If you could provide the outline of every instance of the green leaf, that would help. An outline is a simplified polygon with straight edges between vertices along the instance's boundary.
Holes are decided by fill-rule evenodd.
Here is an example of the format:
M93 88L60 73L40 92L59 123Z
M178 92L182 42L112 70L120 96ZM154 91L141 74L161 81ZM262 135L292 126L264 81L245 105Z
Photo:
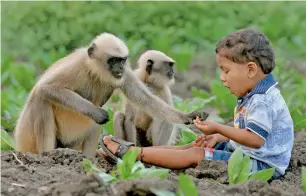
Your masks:
M251 169L251 164L250 157L247 155L245 155L242 162L241 167L240 173L239 174L235 182L235 184L238 183L244 182L248 180Z
M121 180L126 179L126 177L130 175L127 170L126 167L126 165L122 159L118 158L117 161L117 168L119 175L119 179Z
M306 194L306 168L304 167L302 167L301 178L301 185L302 189Z
M103 132L107 133L109 135L114 135L113 119L114 113L112 108L110 106L107 110L109 115L109 121L101 127L103 127Z
M306 119L302 120L298 122L296 122L294 127L296 128L294 129L299 129L306 128Z
M141 170L140 170L136 172L133 176L133 178L152 177L157 177L162 179L166 179L169 173L169 169L160 169L146 168Z
M12 136L8 134L5 130L1 129L1 150L8 150L15 149L16 147L15 141L14 140Z
M91 172L92 171L91 162L89 159L83 159L83 167L86 173L89 172Z
M118 179L114 176L108 174L104 172L99 169L93 164L92 163L91 161L87 159L83 159L83 165L84 171L88 174L92 173L94 172L98 174L101 179L102 179L105 184L113 183L114 182L118 181Z
M256 179L261 181L266 182L272 177L275 171L275 168L270 168L268 169L262 170L255 173L251 175L249 179Z
M237 178L241 169L242 162L243 158L243 155L241 147L238 147L232 154L230 158L228 163L228 167L229 183L231 184L235 184Z
M179 188L181 192L182 192L184 196L198 196L198 191L196 186L193 182L189 177L182 173L180 173L179 178Z
M105 184L109 184L115 182L119 181L118 180L117 178L104 172L100 171L101 172L97 172L97 173L101 179L102 179Z
M110 173L110 175L116 178L115 170L112 170Z
M180 129L181 138L179 142L175 145L180 146L185 145L190 143L195 140L197 135L191 130L183 125L175 125L175 126L176 129Z
M149 188L151 189L149 190L157 196L176 196L176 194L170 191L166 190L161 190L153 188Z
M120 179L123 180L127 179L131 176L132 172L132 169L137 159L137 155L139 151L139 149L135 149L132 151L128 151L123 157L122 161L119 159L117 163L118 173L119 171Z
M140 170L145 169L145 168L144 164L140 161L138 161L133 165L132 170L131 172L134 173Z

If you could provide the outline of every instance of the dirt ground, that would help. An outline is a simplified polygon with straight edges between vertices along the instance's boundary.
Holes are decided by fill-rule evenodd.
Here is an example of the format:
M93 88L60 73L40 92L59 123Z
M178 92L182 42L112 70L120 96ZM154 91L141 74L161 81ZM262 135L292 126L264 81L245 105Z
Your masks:
M1 195L14 195L18 196L27 195L59 195L63 196L74 195L84 195L88 196L101 195L123 195L154 195L148 190L153 187L166 190L175 191L177 187L178 172L184 172L191 177L196 184L200 195L214 195L218 196L231 195L289 195L293 196L304 195L300 188L301 170L301 166L306 166L306 132L296 134L294 148L290 165L285 176L278 180L267 183L256 181L251 181L236 185L228 185L227 169L225 164L221 162L205 160L201 161L197 167L184 170L174 170L170 172L167 180L153 179L147 179L123 181L109 185L105 185L98 178L93 175L87 176L83 170L82 162L83 156L80 152L68 149L57 149L51 152L40 155L10 151L1 153ZM98 157L94 162L98 167L107 172L111 170L112 166L102 158Z

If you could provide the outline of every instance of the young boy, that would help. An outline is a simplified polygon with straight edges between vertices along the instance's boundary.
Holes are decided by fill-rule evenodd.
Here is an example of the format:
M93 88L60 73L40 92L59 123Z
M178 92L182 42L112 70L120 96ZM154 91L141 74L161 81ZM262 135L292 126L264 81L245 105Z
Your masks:
M205 147L214 147L211 158L214 160L222 160L227 162L231 154L236 148L241 147L245 155L250 155L252 162L252 173L272 167L276 168L273 178L277 178L285 173L290 161L293 144L293 122L286 104L282 96L279 91L275 86L277 85L271 73L275 66L273 49L264 34L253 29L243 29L232 33L223 38L216 46L216 58L221 71L220 79L225 87L238 98L234 118L234 127L223 125L213 121L199 121L198 119L194 121L194 126L206 135L201 136L192 144L181 147L170 147L158 146L141 148L138 154L138 159L146 163L174 169L180 169L192 166L196 166L201 159L205 158ZM115 162L117 157L121 157L129 150L137 149L131 144L113 137L103 135L101 144L103 149L103 153Z

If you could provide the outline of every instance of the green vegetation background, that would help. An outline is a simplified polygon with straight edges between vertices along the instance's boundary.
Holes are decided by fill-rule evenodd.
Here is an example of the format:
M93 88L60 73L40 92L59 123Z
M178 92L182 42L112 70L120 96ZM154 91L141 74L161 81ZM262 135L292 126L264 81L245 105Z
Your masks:
M53 62L78 47L88 44L93 37L105 31L113 33L123 39L128 45L131 51L131 60L133 64L139 53L148 48L164 51L177 60L177 70L186 71L196 54L202 54L213 55L216 42L223 36L234 30L247 27L255 27L264 32L270 39L276 51L277 67L273 74L280 83L280 87L289 107L295 123L296 132L306 128L305 105L306 101L305 92L306 82L305 78L306 58L306 15L304 2L1 2L1 16L2 20L1 31L2 38L1 46L1 128L9 131L13 131L16 121L29 92L42 72ZM225 97L224 89L220 85L216 79L212 84L210 93L199 89L193 89L194 98L187 101L177 99L175 106L181 110L193 108L187 104L198 104L194 107L207 105L217 108L222 119L231 118L231 112L235 99L231 97ZM217 73L212 73L211 76L214 80ZM204 59L202 65L206 66Z

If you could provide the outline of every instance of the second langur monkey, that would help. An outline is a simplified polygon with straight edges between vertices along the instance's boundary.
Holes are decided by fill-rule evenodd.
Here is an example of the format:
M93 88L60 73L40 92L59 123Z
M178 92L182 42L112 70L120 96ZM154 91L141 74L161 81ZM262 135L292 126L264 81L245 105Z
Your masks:
M58 140L65 147L82 150L86 157L94 157L97 148L100 129L100 125L108 122L108 115L106 111L101 108L108 100L117 88L134 104L154 117L162 119L174 123L187 124L191 124L197 116L205 117L207 114L203 111L197 111L185 113L175 109L170 106L149 91L135 75L132 71L128 59L129 51L125 43L117 37L109 33L103 33L98 36L86 47L81 48L64 57L53 64L41 77L31 91L25 105L17 122L15 133L16 147L16 151L39 153L56 149Z
M135 143L140 146L151 145L155 146L158 145L171 145L172 139L175 139L175 130L173 130L173 124L161 119L154 118L140 108L136 107L126 99L124 103L122 112L116 112L114 116L114 128L116 137ZM172 107L172 95L170 87L174 82L174 68L175 61L161 51L152 50L148 50L140 56L138 63L138 67L134 72L139 79L143 82L152 93L160 98ZM139 135L145 138L137 138L137 134Z

